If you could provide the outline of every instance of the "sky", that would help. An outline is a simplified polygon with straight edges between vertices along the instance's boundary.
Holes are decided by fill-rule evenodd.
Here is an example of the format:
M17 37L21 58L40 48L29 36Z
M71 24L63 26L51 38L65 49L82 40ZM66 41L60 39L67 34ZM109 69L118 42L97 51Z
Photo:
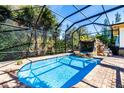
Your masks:
M62 25L61 28L62 29L61 33L60 38L62 38L62 34L64 33L67 28L67 25L71 26L69 25L74 24L72 23L80 20L83 19L87 18L85 17L86 15L88 17L94 15L98 13L103 12L103 8L99 5L94 5L90 7L89 7L81 12L85 15L85 16L83 16L80 12L68 18L68 20L65 20ZM60 15L62 15L62 17L57 15L58 14L53 13L55 16L56 14L56 17L59 23L60 22L61 22L63 18L64 17L68 16L70 14L75 12L76 11L77 11L75 7L73 7L73 5L51 5L50 4L49 9L59 14ZM122 17L120 22L124 22L124 8L120 8L122 9L119 9L115 11L108 13L107 12L108 19L109 17L110 23L111 23L115 21L115 15L117 12L120 13L121 17ZM93 26L94 25L88 25L90 26L86 26L86 27L89 33L90 32L96 32L96 31ZM100 23L104 23L104 19L106 18L106 15L104 14L95 22ZM88 20L83 22L82 22L75 25L73 26L78 27L85 24L90 23L90 21ZM107 10L117 6L118 5L104 5L105 10ZM80 9L86 6L82 5L74 5L77 7ZM98 26L96 25L97 30L99 31L101 30L101 26ZM94 21L97 17L93 18L89 20Z

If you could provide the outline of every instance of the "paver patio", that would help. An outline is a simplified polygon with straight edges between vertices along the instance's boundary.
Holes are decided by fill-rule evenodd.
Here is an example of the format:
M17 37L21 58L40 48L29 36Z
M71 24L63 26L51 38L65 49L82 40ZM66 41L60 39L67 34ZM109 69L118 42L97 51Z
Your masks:
M90 87L95 88L116 88L114 87L120 88L124 87L124 57L119 57L115 56L113 57L103 57L103 59L100 64L95 67L83 80L76 84L77 85L71 86L74 88L92 88ZM0 65L0 87L3 88L9 88L7 87L14 88L20 88L29 87L27 86L26 86L18 81L17 75L16 75L19 68L23 66L25 64L31 61L28 60L34 60L32 61L36 60L41 59L52 57L54 56L47 56L45 57L37 57L25 59L23 59L23 64L21 65L16 65L16 63L15 61L1 62ZM64 54L59 54L62 55Z
M104 57L100 64L95 67L82 81L77 84L72 87L74 87L78 88L79 87L88 87L103 88L120 88L124 87L124 58L120 57Z

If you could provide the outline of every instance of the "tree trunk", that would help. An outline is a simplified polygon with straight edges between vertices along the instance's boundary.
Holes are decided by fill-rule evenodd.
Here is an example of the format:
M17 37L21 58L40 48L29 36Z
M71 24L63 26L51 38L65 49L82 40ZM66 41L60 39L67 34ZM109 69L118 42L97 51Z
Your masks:
M43 30L43 37L42 35L43 39L43 42L41 46L41 55L45 55L47 50L46 47L47 35L47 31L45 30Z
M34 32L34 53L35 51L37 56L38 55L38 51L37 40L37 33L35 29Z

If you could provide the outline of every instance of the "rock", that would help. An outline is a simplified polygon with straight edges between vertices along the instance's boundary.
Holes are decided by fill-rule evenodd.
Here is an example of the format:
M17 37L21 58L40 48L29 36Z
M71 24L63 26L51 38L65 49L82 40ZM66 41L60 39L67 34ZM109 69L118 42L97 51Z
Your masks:
M103 42L98 39L97 38L94 44L94 53L96 53L96 55L101 56L112 56L112 52Z

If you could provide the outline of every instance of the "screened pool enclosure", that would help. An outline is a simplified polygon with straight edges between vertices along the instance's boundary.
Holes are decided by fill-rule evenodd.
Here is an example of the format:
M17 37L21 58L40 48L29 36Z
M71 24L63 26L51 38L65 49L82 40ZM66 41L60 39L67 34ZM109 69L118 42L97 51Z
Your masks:
M113 46L112 48L116 45L118 45L114 43L118 43L118 35L114 35L113 32L119 28L113 30L112 26L115 24L123 24L124 18L124 6L122 5L54 5L32 6L9 6L5 5L7 6L0 6L0 61L18 59L33 56L39 56L56 54L60 53L64 53L80 49L80 41L94 41L95 37L99 37L101 34L105 37L101 39L108 39L103 41L109 46Z

